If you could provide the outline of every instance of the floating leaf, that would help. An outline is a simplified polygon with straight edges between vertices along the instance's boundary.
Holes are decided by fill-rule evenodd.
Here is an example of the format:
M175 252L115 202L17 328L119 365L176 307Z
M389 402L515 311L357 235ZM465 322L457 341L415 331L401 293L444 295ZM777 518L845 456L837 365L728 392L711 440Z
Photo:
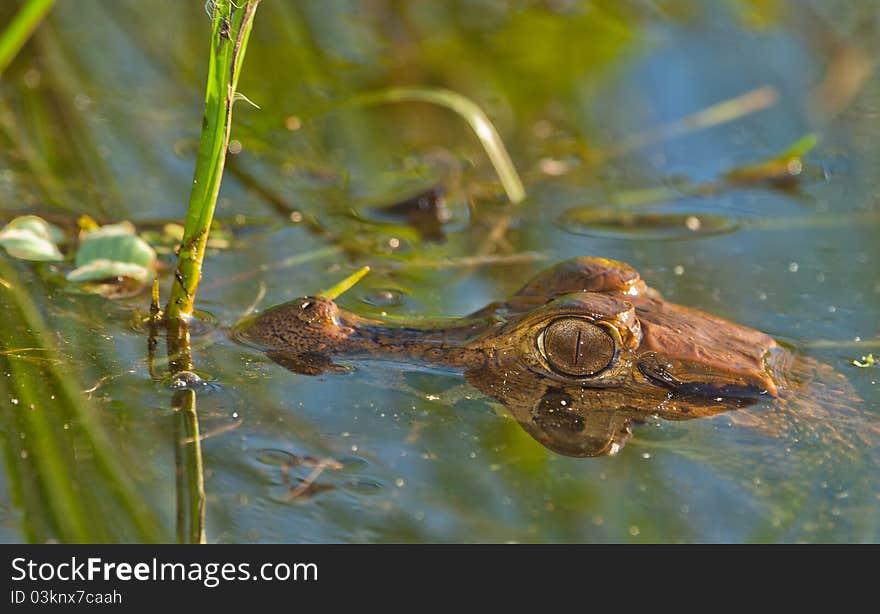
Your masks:
M130 278L140 281L146 281L150 274L149 269L137 264L122 262L106 259L96 259L68 273L67 280L74 282L96 281L120 277Z
M57 246L64 238L63 233L60 229L48 223L38 216L29 215L15 218L0 231L0 244L6 249L10 256L23 260L38 261L62 261L63 257Z
M880 363L872 354L870 354L861 357L861 360L852 360L852 365L862 368L866 368L874 366Z
M725 175L725 179L729 182L742 185L764 182L787 185L793 183L804 170L803 157L819 143L819 137L813 133L809 133L794 143L780 154L770 159L751 165L742 166L728 171Z
M117 224L100 227L82 234L80 246L75 259L76 268L67 275L68 280L78 282L86 282L120 278L130 279L143 283L152 277L156 255L151 246L135 234L135 227L127 221Z

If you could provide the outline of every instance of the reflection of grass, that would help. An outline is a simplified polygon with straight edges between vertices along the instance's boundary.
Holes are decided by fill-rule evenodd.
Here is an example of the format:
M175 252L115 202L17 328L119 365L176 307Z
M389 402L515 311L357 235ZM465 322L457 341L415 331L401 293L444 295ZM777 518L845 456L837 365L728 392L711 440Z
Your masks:
M259 0L248 0L239 8L229 0L217 0L208 4L213 10L213 23L203 123L196 166L183 238L178 256L177 270L166 312L168 318L188 317L192 314L196 291L201 278L202 263L222 177L231 128L232 110L236 97L236 89L255 13Z
M191 339L187 323L173 319L169 323L167 336L170 371L174 372L172 407L175 412L175 466L177 501L176 535L179 543L205 543L205 505L206 501L196 390L193 386L193 369Z
M778 101L778 92L770 86L764 86L710 106L672 122L642 133L636 134L623 139L603 152L599 158L604 161L653 144L740 119L745 116L770 107Z
M32 142L33 135L28 133L26 127L15 112L11 104L5 98L0 98L0 130L6 137L8 143L13 143L18 154L26 164L31 172L31 178L40 189L47 204L60 210L72 212L76 211L76 204L69 194L62 181L53 171L46 158ZM53 124L53 119L43 115L46 124Z
M206 502L203 465L195 390L183 390L175 393L172 404L176 412L175 419L175 454L177 506L176 531L178 543L206 543L205 520L205 506Z
M34 30L53 6L55 0L28 0L17 13L13 19L0 35L0 73L2 73L28 39Z
M616 191L605 198L617 208L637 209L665 204L671 201L692 197L707 197L716 196L726 191L751 188L760 189L793 190L797 188L802 177L806 175L804 157L819 143L819 137L814 133L808 133L777 155L754 163L735 167L725 172L715 180L699 183L677 178L673 185L664 185ZM592 206L569 209L574 213L582 212L591 216L597 207Z
M162 534L148 504L142 498L123 470L108 437L65 365L52 360L22 360L12 351L0 354L0 371L11 375L0 382L4 402L0 404L0 424L5 435L5 462L15 500L24 511L25 531L34 542L55 539L67 542L154 541L162 539ZM0 292L0 310L4 315L5 325L0 328L0 346L5 348L44 349L50 357L58 355L53 343L54 332L50 331L28 293L29 289L19 278L6 259L0 258L0 273L10 286Z
M511 202L516 203L522 201L526 195L522 182L498 133L494 126L479 106L469 99L455 92L436 88L396 87L363 94L354 98L350 103L363 105L384 103L407 102L420 102L438 105L453 111L466 121L480 140Z

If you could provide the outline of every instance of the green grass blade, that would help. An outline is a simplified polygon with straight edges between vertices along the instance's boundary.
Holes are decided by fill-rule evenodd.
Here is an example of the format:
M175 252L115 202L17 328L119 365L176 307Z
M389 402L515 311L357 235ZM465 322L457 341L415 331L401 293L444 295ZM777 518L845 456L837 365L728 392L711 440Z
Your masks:
M0 75L4 71L30 37L32 33L50 10L54 4L54 0L28 0L16 14L11 22L0 35Z
M453 91L437 88L405 87L397 87L366 93L355 97L348 104L364 105L403 102L421 102L442 106L456 113L467 122L481 142L501 182L510 201L515 204L524 200L526 193L522 182L497 130L479 106L468 98Z
M336 299L351 288L365 276L370 270L370 266L365 266L339 282L330 288L323 290L316 295L319 297L324 298L332 301Z
M259 0L248 0L239 6L229 0L215 0L207 5L213 10L213 25L206 90L203 125L183 238L178 256L177 268L166 312L168 318L187 318L192 314L196 293L200 279L206 244L222 179L232 120L232 111L236 96L236 88L256 10Z

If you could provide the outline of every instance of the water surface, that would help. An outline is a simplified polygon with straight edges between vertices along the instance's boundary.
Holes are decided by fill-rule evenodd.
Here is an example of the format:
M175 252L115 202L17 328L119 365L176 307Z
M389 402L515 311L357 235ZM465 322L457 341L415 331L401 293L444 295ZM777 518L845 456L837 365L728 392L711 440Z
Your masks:
M759 13L751 2L528 4L526 8L493 2L407 3L398 7L341 2L262 3L239 87L260 109L237 105L233 137L241 146L224 179L217 215L231 246L209 252L198 303L215 322L194 340L193 362L208 384L197 391L207 505L205 534L210 542L713 541L878 541L879 447L864 443L854 452L767 436L720 419L645 423L617 457L579 460L555 455L531 439L501 408L451 373L383 363L357 363L349 373L313 377L293 374L229 339L226 330L251 308L261 309L327 287L365 263L374 270L339 301L348 310L394 317L462 315L506 296L544 266L575 256L594 255L626 261L667 298L765 331L845 374L858 393L866 427L880 420L876 368L856 369L850 361L878 348L878 198L880 79L868 73L843 102L825 94L842 43L875 58L878 26L869 4L782 2ZM141 2L63 2L0 83L4 146L0 158L0 209L5 217L28 210L72 220L80 213L152 227L184 217L200 123L209 23L199 3L165 3L159 13ZM4 339L25 340L39 324L55 349L46 363L4 354L0 401L4 404L5 478L0 478L0 539L46 541L63 535L47 506L65 484L75 495L117 472L152 519L133 520L131 510L109 495L85 502L87 513L101 516L105 540L176 539L175 416L168 381L149 377L145 334L135 322L148 306L147 295L115 302L73 292L63 282L64 267L13 262L3 254ZM418 104L355 109L342 103L356 93L397 84L445 86L481 103L496 123L526 184L528 199L517 207L508 203L476 138L450 112ZM49 394L31 411L44 413L63 457L74 462L59 484L43 473L39 497L27 485L34 459L17 412L24 411L11 378L23 369L72 382L92 421L65 423ZM811 131L822 139L804 162L813 169L791 190L744 185L699 195L675 187L716 181L732 168L772 157ZM372 220L363 210L438 183L445 185L450 216L443 241L425 241L410 227ZM718 125L667 130L692 114L765 87L775 102ZM572 222L572 210L638 212L668 225L586 229ZM669 232L699 215L724 232ZM17 307L21 292L32 302L31 309ZM96 430L107 442L87 445ZM295 490L312 477L317 488Z

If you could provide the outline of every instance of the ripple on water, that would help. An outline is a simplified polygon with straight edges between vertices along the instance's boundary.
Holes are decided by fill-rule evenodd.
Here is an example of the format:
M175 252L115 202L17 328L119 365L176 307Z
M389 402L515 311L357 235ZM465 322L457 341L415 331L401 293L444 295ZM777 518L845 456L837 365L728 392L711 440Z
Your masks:
M394 307L402 305L405 301L407 295L401 290L393 288L375 288L360 298L362 302L375 307Z
M191 338L206 336L216 330L220 327L220 322L217 316L207 311L195 309L189 323L189 331ZM140 335L145 335L150 333L150 318L149 314L142 311L136 311L134 315L128 322L128 329L133 332Z
M739 228L739 221L729 217L715 214L668 212L639 212L589 207L567 209L557 220L557 225L565 231L579 235L628 239L667 241L694 239L734 232Z
M360 479L350 480L344 483L343 487L347 490L359 494L373 494L384 489L384 487L382 483L376 480L365 478L358 478Z

